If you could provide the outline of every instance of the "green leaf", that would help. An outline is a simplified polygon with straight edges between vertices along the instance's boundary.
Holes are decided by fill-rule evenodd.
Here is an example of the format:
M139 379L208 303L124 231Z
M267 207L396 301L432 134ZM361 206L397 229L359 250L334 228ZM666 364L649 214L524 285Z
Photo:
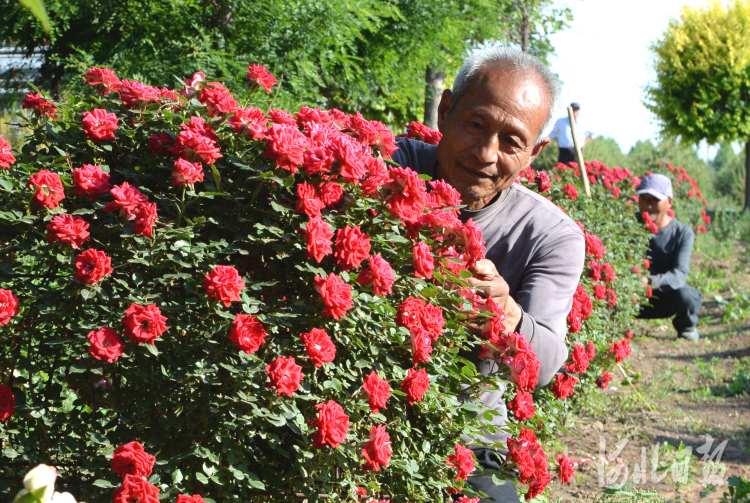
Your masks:
M213 179L217 191L221 192L220 184L221 182L221 176L215 164L212 164L211 167Z
M463 269L459 271L459 274L461 278L466 279L472 278L473 276L471 272L465 269Z
M159 356L159 352L155 346L149 343L144 343L146 344L142 344L151 355L155 356Z
M204 474L200 472L196 472L196 474L195 475L197 480L203 484L208 484L208 479Z
M91 484L97 487L108 489L112 489L116 487L115 485L108 481L103 479L99 479L95 481Z
M176 469L172 474L172 478L173 484L177 485L178 484L183 481L183 476L180 469Z

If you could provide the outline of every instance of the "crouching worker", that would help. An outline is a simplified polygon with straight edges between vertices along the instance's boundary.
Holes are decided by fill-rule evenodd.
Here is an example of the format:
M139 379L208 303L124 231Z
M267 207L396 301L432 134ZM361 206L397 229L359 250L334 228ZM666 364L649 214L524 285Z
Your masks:
M694 234L690 227L670 216L669 212L673 204L673 192L670 178L660 174L653 174L643 178L636 191L640 212L649 214L658 230L649 242L650 267L647 279L652 289L651 306L643 307L638 317L644 319L657 319L673 317L672 323L679 337L694 340L699 338L696 328L702 295L699 291L687 285L690 259L694 241Z

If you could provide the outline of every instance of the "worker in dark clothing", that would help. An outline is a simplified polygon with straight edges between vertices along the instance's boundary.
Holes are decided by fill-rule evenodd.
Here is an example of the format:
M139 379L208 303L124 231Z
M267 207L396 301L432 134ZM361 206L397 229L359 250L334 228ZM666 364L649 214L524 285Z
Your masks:
M673 193L670 178L660 174L653 174L644 177L636 191L640 212L649 214L659 232L652 237L649 244L650 268L646 280L652 289L651 306L643 307L638 317L644 319L656 319L674 317L672 323L679 337L692 340L700 338L695 329L699 319L697 314L701 306L701 292L687 285L690 259L694 241L694 234L691 228L668 214L673 202Z

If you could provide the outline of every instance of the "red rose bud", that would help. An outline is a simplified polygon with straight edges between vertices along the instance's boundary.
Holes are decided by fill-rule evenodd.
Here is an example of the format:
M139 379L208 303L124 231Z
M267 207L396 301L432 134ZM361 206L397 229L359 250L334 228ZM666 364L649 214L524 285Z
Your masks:
M278 395L285 395L291 398L293 393L299 389L299 386L304 377L301 372L302 367L296 364L294 357L279 356L270 364L265 368L270 380L266 385L267 388L275 387Z
M508 407L513 413L516 420L522 421L530 419L534 416L536 409L533 403L533 399L531 394L523 391L524 390L517 390L515 397L508 403Z
M143 306L131 302L131 306L127 309L126 314L121 321L125 328L123 335L127 336L131 342L137 342L138 344L147 343L154 345L154 341L164 333L168 328L165 323L168 319L161 315L160 309L154 304Z
M370 440L362 451L363 456L366 462L363 468L364 471L380 471L380 466L389 466L389 460L392 455L390 437L386 430L385 426L381 425L376 425L371 427L369 436Z
M12 291L0 288L0 327L1 327L9 323L11 318L19 313L20 309L18 303L18 298Z
M29 93L24 97L22 104L22 109L26 109L33 110L37 117L49 116L53 121L57 118L55 114L57 107L51 102L42 97L39 93Z
M337 448L340 443L344 442L349 429L349 417L338 403L330 399L327 403L320 403L315 406L318 411L318 418L313 421L307 421L313 426L318 428L313 440L313 448L323 448L326 444L333 448Z
M248 354L256 352L265 341L267 335L262 324L256 317L243 314L237 314L232 322L234 326L230 330L229 339L241 350Z
M74 249L80 249L83 243L89 240L90 233L88 232L89 224L81 217L64 214L55 216L46 226L49 232L45 239L50 243L58 241L64 246L68 246Z
M111 265L111 258L101 251L93 249L87 249L75 258L75 279L80 282L90 285L96 285L102 279L113 272Z
M240 300L240 292L245 289L245 284L238 272L234 267L228 266L217 266L212 269L210 273L205 275L205 280L202 286L206 291L207 296L221 302L225 307L229 307L231 303Z
M108 95L111 91L118 92L120 89L121 82L114 72L109 69L101 69L93 66L90 70L83 75L87 84L95 86L97 94L102 95Z
M118 129L118 119L114 113L109 113L105 110L101 109L95 109L91 112L84 112L81 124L85 137L93 142L97 144L103 141L109 141L115 139L114 131Z
M473 456L473 452L469 449L459 444L454 444L454 450L455 454L448 456L446 462L447 466L455 467L457 471L456 480L467 480L468 475L474 471L475 467L475 462Z
M176 503L206 503L204 499L199 495L195 494L197 495L189 496L181 494L177 496Z
M314 328L309 332L300 335L302 341L305 346L307 355L309 356L312 362L316 367L320 367L324 364L334 361L336 349L334 344L329 335L323 329Z
M64 187L58 174L47 170L43 170L31 175L27 187L35 192L31 202L40 206L52 209L57 207L60 201L65 199Z
M408 369L407 377L403 380L400 386L402 391L407 394L407 400L411 406L416 402L422 402L424 396L430 385L429 380L429 376L424 369L419 369L417 372L412 369Z
M87 338L91 344L89 348L89 352L94 359L105 361L108 363L114 363L122 354L125 346L120 337L114 329L107 327L103 327L98 330L89 332Z
M578 382L577 378L566 373L565 373L555 375L555 382L550 387L550 388L558 399L564 399L573 394L575 384Z
M386 403L391 394L390 386L386 380L380 378L374 370L368 375L364 379L363 389L368 395L368 403L373 414L379 413L380 409L387 409Z
M156 458L145 451L143 445L138 442L134 441L118 447L114 451L111 466L112 469L119 477L124 479L128 475L139 477L150 477Z
M3 423L15 415L15 399L11 387L4 385L0 385L0 423Z

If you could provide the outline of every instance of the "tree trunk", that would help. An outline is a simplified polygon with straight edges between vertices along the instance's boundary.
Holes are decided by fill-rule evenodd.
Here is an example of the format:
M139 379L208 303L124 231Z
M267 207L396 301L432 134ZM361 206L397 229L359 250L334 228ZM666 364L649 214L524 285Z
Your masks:
M437 129L437 124L438 108L444 87L444 70L431 66L427 66L425 77L425 92L424 115L424 124L433 129Z
M528 6L524 3L523 8L522 22L520 26L521 36L521 50L525 53L529 53L530 33L529 14L528 10Z
M745 171L746 169L745 178L745 201L743 211L750 211L750 140L745 145Z

